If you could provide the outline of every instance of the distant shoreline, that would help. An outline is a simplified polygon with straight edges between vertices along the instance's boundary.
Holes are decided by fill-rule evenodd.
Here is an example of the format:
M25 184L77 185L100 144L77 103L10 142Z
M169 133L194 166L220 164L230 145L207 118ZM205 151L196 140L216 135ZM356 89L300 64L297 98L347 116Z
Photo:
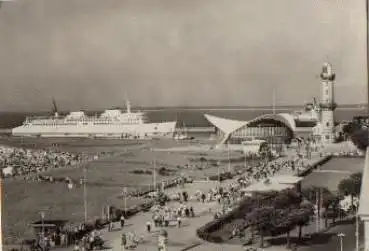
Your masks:
M133 108L133 110L139 110L143 112L169 111L271 111L274 109L271 107L228 107L223 107L164 107L142 108ZM50 111L0 111L0 114L39 114L50 113ZM355 111L366 110L366 104L364 107L350 106L340 106L335 109L337 110L351 110ZM285 106L281 107L276 107L275 110L280 111L286 111L302 109L304 107L298 106ZM101 112L104 110L91 111L87 110L86 112L91 113ZM71 111L61 111L61 113L68 113ZM115 108L120 109L125 110L125 108Z

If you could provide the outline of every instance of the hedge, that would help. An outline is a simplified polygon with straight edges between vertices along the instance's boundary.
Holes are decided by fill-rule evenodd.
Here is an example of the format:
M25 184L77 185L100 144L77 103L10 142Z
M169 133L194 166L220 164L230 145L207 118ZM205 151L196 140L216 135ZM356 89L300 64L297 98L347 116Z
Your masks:
M212 220L203 226L199 228L196 232L198 237L206 241L218 243L223 241L230 236L225 235L224 231L227 231L227 227L229 224L233 224L234 220L239 219L243 219L246 214L251 212L257 205L259 200L263 204L270 204L275 193L267 193L259 195L262 196L258 199L257 197L248 197L243 200L238 207L231 211L221 216L217 219ZM221 232L218 232L222 226Z
M232 179L234 175L230 172L224 172L226 173L222 173L219 175L215 175L209 176L209 180L214 181L219 181L217 180L223 181L228 179Z

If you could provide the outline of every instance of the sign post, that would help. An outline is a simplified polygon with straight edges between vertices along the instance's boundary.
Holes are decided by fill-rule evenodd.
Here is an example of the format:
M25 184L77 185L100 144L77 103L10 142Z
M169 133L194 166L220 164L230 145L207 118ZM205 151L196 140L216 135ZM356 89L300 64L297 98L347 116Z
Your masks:
M123 190L124 204L124 217L126 217L127 207L127 189L128 191L127 187L124 187Z
M340 239L340 250L343 251L343 239L345 236L345 234L341 232L342 233L338 233L337 235Z

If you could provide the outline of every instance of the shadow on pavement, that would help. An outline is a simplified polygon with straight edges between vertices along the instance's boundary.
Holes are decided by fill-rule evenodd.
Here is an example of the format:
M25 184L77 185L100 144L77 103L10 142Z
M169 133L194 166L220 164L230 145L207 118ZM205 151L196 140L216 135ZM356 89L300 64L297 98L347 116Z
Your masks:
M167 245L170 246L174 246L174 247L176 246L179 247L177 246L182 247L180 246L185 247L186 245L186 243L173 241L168 241Z
M299 240L298 237L291 237L290 240L290 244L298 244L299 246L310 245L321 244L325 244L329 242L332 237L336 236L336 234L334 233L320 233L312 235L311 236L310 238L306 237L302 238L302 240ZM267 240L267 244L268 243L273 246L284 245L288 244L287 243L287 238L285 237L275 237L277 238L272 238Z
M355 219L353 218L349 219L347 219L338 221L334 223L331 223L329 227L330 228L337 226L344 225L354 224L355 223Z

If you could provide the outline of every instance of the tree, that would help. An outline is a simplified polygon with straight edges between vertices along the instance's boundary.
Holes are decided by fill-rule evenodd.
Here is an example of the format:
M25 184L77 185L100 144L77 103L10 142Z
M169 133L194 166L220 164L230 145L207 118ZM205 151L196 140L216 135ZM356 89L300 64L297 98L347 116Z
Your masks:
M301 240L302 236L302 229L303 227L308 225L310 221L311 216L313 216L314 212L313 208L310 204L309 206L301 205L301 207L293 212L294 214L294 218L295 224L299 227L298 236L299 240Z
M251 211L253 212L248 213L245 217L246 224L251 227L255 229L260 235L260 247L263 248L264 246L264 238L273 227L273 221L272 221L274 214L274 208L272 207L263 207L259 208L256 208Z
M291 207L295 207L299 205L302 201L302 197L300 193L299 193L294 189L285 189L278 193L274 201L276 202L275 206L282 206L278 208L285 208L286 206Z
M361 125L358 123L351 122L347 124L342 127L342 131L346 136L350 136L357 132L358 131L362 129Z
M313 204L316 204L316 201L317 191L321 191L322 200L320 203L325 210L324 214L325 220L325 225L327 228L328 222L328 211L331 206L334 211L334 221L337 214L338 208L337 204L339 203L339 199L338 196L331 192L328 188L324 187L310 187L308 188L303 190L302 192L305 198ZM320 217L320 211L321 213L320 209L318 213L319 213L318 217Z
M340 211L339 203L340 201L340 196L338 195L337 194L331 204L333 211L334 215L333 216L333 223L335 223L336 219L339 215Z
M328 225L328 212L330 207L332 207L332 209L337 208L334 204L337 203L337 195L336 195L331 192L327 192L323 193L323 198L322 205L325 210L324 214L325 222L325 227L329 226ZM335 220L335 215L334 218Z
M297 220L296 222L295 210L291 210L287 209L287 214L283 215L285 216L280 218L282 218L279 223L277 227L282 228L283 230L283 232L285 232L287 236L286 235L287 243L287 248L290 248L290 233L296 226Z
M350 176L351 181L352 179L353 185L353 192L354 196L358 197L360 195L362 180L362 172L357 172L359 173L355 173Z
M368 130L366 129L361 129L355 132L351 135L351 140L355 146L359 148L361 150L365 150L369 144L368 137Z
M327 187L317 187L313 186L302 190L303 197L304 197L310 201L310 202L314 204L316 203L316 199L317 191L319 191L320 190L323 196L323 200L324 199L324 195L328 195L332 193L331 192Z
M360 194L362 179L362 173L360 172L352 174L349 178L346 178L342 180L341 180L338 186L338 189L340 193L346 196L351 196L351 203L353 207L353 205L354 197L358 197Z

